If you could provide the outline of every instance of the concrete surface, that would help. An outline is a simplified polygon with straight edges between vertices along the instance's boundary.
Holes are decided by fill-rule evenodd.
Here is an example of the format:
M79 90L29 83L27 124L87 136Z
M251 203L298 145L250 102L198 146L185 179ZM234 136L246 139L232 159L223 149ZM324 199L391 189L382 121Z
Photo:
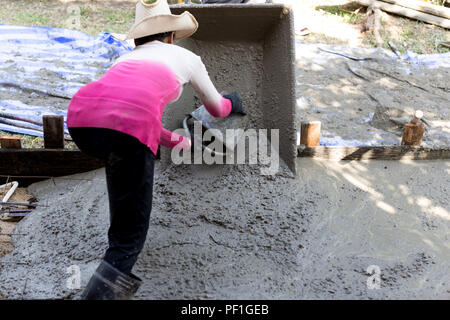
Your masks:
M303 282L307 284L303 298L396 299L450 299L450 207L448 197L450 185L450 161L391 161L335 162L306 159L299 160L298 175L305 190L312 190L322 195L321 201L317 202L318 209L306 234L310 247L300 253L299 258L303 263ZM368 277L367 268L372 265L379 266L381 273L381 289L368 290L366 284Z
M164 172L157 164L154 203L148 240L134 270L144 281L136 299L450 299L450 213L448 196L450 161L404 161L330 162L308 159L297 159L298 175L294 179L284 166L276 176L260 176L258 168L250 166L169 166ZM14 239L15 251L0 260L0 294L7 298L78 298L80 290L67 290L68 266L80 266L82 286L86 284L106 249L106 233L108 225L108 210L104 173L101 169L72 177L85 180L54 180L34 184L28 188L45 205L19 223ZM367 268L374 264L380 268L380 289L367 289Z

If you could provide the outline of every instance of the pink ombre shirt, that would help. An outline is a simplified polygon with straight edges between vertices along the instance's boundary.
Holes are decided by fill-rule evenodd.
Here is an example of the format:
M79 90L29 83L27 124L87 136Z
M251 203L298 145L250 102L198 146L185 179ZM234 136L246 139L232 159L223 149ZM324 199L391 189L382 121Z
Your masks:
M181 47L164 43L159 41L154 41L137 47L132 51L118 58L113 67L108 70L102 78L83 87L73 96L68 109L67 122L68 127L92 127L112 129L131 135L147 145L155 155L159 144L171 148L182 142L185 148L189 147L188 139L175 134L163 128L161 121L164 107L180 98L184 84L190 83L198 94L206 108L214 117L227 117L231 110L231 101L222 97L218 92L211 81L201 58L190 51Z

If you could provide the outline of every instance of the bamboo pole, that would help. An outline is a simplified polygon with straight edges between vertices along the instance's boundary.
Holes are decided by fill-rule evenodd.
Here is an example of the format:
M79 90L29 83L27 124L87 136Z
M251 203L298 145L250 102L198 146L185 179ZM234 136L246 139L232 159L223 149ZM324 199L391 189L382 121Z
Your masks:
M386 2L373 0L358 0L358 3L365 6L374 6L380 8L381 10L399 15L433 24L450 30L450 20L445 18L440 17L426 13L420 12L416 10L403 7L398 5L390 4Z
M3 112L0 112L0 116L1 118L5 118L14 120L26 122L41 126L42 126L42 122L37 121L32 119L28 119L26 118L20 117L16 115Z

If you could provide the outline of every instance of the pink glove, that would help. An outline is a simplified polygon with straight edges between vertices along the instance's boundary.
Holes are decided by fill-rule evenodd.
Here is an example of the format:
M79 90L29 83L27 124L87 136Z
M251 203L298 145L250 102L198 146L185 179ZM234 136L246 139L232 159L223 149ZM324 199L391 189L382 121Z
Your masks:
M181 150L185 151L190 149L192 145L191 139L183 136L181 141L174 147L179 148L179 150Z
M186 137L176 134L168 130L163 128L161 135L160 144L168 148L175 148L173 147L182 148L179 150L188 150L190 149L192 144L190 139Z

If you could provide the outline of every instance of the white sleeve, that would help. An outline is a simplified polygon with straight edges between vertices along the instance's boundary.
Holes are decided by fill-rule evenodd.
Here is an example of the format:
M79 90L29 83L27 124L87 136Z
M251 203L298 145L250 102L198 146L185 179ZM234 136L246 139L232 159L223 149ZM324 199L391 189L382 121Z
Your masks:
M190 82L194 89L197 93L208 112L215 117L224 117L228 116L231 110L231 101L222 97L222 96L217 90L211 80L209 76L205 66L202 61L200 57L194 56L192 60L191 71L191 75Z

